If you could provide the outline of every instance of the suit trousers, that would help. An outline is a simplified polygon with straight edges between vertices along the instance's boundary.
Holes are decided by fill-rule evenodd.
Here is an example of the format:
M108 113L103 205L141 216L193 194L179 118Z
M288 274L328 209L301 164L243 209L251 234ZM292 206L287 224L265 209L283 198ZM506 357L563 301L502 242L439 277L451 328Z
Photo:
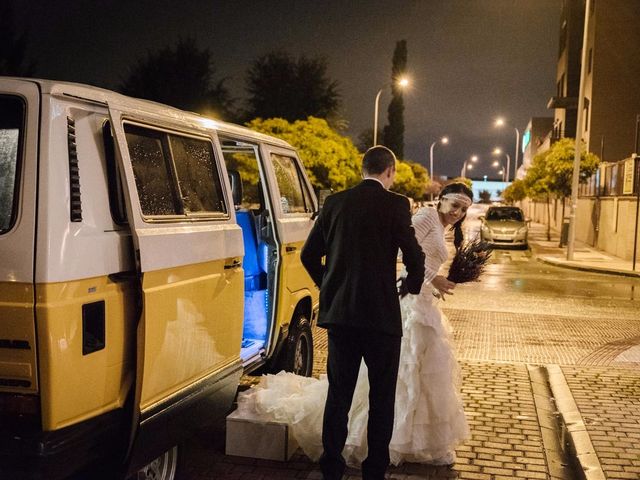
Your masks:
M324 451L320 459L320 465L325 480L340 480L346 467L342 453L348 433L348 416L362 358L368 367L369 393L369 416L367 429L368 455L362 465L363 480L382 480L389 463L389 445L393 431L395 395L401 341L401 337L360 329L344 327L331 327L328 332L328 350L327 373L329 385L323 420L322 438Z

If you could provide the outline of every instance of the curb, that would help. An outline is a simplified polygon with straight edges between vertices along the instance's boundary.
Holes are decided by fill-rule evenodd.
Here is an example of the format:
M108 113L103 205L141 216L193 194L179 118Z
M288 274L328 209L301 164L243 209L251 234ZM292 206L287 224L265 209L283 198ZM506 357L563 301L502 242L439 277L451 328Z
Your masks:
M540 257L535 257L541 262L560 267L597 273L602 273L639 278L640 278L640 272L627 271L625 270L612 269L604 267L592 266L586 266L583 264L576 262L572 262L565 260L552 257L546 257L542 256Z
M581 416L563 373L559 365L545 365L549 383L558 412L565 444L569 448L569 453L577 463L577 473L582 480L607 480Z

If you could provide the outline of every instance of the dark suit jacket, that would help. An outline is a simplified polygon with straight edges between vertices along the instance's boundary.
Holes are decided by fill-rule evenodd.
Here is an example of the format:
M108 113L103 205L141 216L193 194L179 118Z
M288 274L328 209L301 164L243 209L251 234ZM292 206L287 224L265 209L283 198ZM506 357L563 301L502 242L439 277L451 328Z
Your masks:
M411 222L409 202L406 197L385 190L381 184L374 180L365 180L354 188L332 195L327 198L301 253L302 262L313 280L320 288L320 307L318 325L327 328L334 326L345 326L367 329L398 336L402 336L402 328L398 294L396 284L396 267L398 248L403 252L403 260L408 272L407 281L410 293L418 294L424 278L424 255L416 239Z

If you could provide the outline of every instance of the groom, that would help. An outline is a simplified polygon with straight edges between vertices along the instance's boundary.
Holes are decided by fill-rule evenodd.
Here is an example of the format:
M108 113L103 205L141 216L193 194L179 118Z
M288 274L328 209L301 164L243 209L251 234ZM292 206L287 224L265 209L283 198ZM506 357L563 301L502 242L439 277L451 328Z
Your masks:
M389 463L389 444L393 430L395 393L402 331L400 308L396 285L396 265L398 249L403 253L403 261L407 269L407 285L410 293L419 293L424 276L424 255L414 235L408 198L388 191L394 180L396 159L392 151L382 146L374 146L365 153L362 167L363 181L355 187L328 197L304 246L301 255L302 262L313 280L320 288L320 308L318 325L328 329L328 352L327 369L329 388L324 413L322 438L324 450L319 464L326 480L340 480L346 467L342 452L347 437L348 417L361 360L366 363L369 373L368 455L362 465L363 480L382 480Z

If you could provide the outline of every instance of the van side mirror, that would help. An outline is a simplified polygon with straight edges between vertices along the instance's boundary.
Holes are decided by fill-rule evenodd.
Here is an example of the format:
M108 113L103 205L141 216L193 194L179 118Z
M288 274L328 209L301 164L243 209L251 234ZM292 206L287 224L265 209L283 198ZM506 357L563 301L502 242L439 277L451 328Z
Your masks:
M234 170L229 170L228 175L231 187L234 206L238 206L242 203L243 191L242 180L238 171Z

